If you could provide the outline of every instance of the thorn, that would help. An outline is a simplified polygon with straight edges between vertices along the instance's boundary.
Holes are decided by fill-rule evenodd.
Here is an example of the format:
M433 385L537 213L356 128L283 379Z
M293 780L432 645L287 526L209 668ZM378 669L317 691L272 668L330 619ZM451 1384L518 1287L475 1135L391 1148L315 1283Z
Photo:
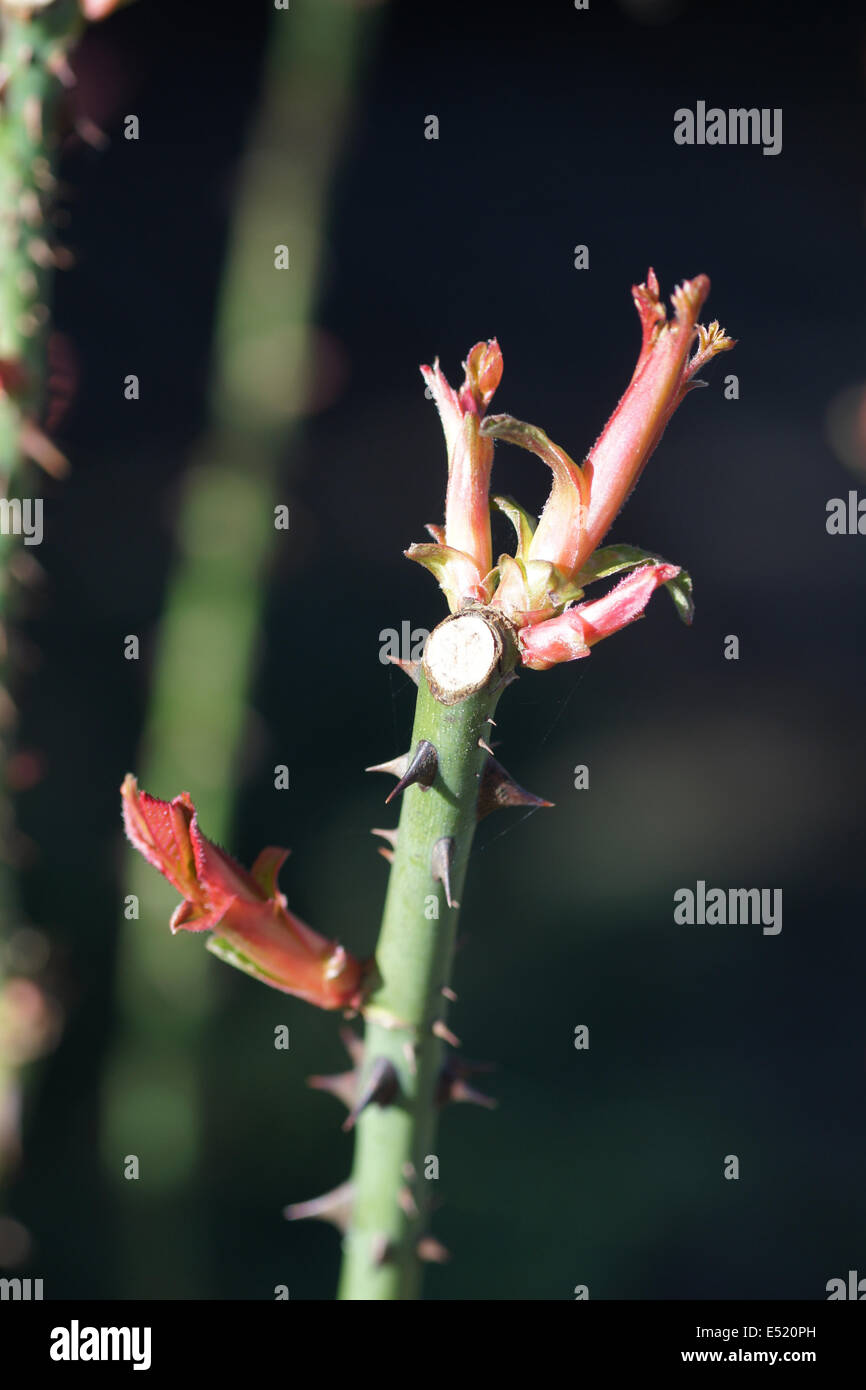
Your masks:
M86 116L80 116L74 123L75 131L83 143L98 151L106 149L110 143L109 137L94 121Z
M354 1185L350 1182L346 1182L329 1192L317 1198L286 1206L283 1210L284 1219L291 1221L309 1219L323 1220L335 1226L342 1232L346 1232L351 1220L352 1205L354 1197Z
M454 990L448 986L443 986L440 993L448 1000L451 1002L457 1002L458 997Z
M386 840L392 847L390 850L379 846L378 852L388 863L393 863L394 859L394 855L393 850L396 846L397 840L397 829L372 828L371 833L379 836Z
M39 197L33 189L26 189L19 194L18 209L21 219L31 227L39 227L44 220Z
M491 726L496 727L496 722L492 716L488 716L485 722L488 722Z
M447 1099L454 1102L461 1102L479 1105L483 1108L492 1110L498 1108L498 1101L494 1098L482 1093L469 1085L461 1079L456 1079L452 1082Z
M350 1027L342 1027L339 1033L340 1039L350 1059L356 1067L361 1062L364 1052L364 1042Z
M418 784L423 788L429 788L435 780L438 763L438 757L435 747L427 740L421 740L406 769L397 784L386 799L386 805L410 785Z
M405 1179L410 1182L415 1180L416 1172L414 1165L411 1161L407 1161L402 1166L402 1174Z
M460 1040L450 1031L445 1023L441 1020L437 1020L432 1027L433 1035L455 1048L460 1046Z
M332 1094L351 1112L358 1088L359 1070L364 1050L363 1040L347 1026L340 1029L340 1037L344 1047L353 1065L348 1071L327 1075L315 1075L308 1077L307 1083L310 1088Z
M343 1132L350 1131L363 1111L373 1102L384 1108L393 1101L399 1090L399 1084L396 1070L388 1058L380 1056L373 1063L368 1076L342 1127Z
M313 1075L307 1078L307 1085L312 1089L328 1093L334 1096L351 1111L357 1087L357 1075L354 1069L349 1071L332 1075Z
M389 1258L392 1252L392 1248L386 1233L378 1233L371 1238L371 1259L374 1266L379 1267L383 1266Z
M450 1260L450 1253L445 1246L434 1237L428 1235L420 1239L416 1246L416 1252L421 1262L443 1264Z
M537 808L553 806L552 802L543 799L527 791L518 784L495 758L491 757L485 765L481 778L476 816L479 821L495 810L512 807L525 806Z
M40 144L42 140L42 103L36 95L29 95L24 99L21 109L21 119L29 141L33 144Z
M69 470L69 464L66 458L32 420L25 418L21 423L19 434L19 446L24 454L51 476L57 479L65 477Z
M386 1008L367 1002L360 1011L366 1020L389 1030L407 1030L414 1026L399 1017Z
M453 837L442 837L434 843L431 859L431 872L433 880L442 884L448 907L453 909L459 907L459 903L452 897L451 884L451 873L453 865L455 849L455 841Z
M64 88L70 89L76 85L76 77L62 49L57 49L48 56L46 63L48 69L58 80Z
M512 670L503 676L496 688L498 692L504 691L507 687L518 679L518 676L516 672Z
M30 239L26 247L27 255L32 262L41 269L61 268L60 262L64 259L61 248L53 248L47 240L38 236ZM63 268L67 268L70 263L68 260Z
M489 753L493 757L493 750L491 747L483 738L479 737L477 742L479 746Z
M49 160L42 156L37 156L32 163L31 170L34 181L39 188L46 192L53 190L56 184L56 180L52 172Z
M409 1072L412 1077L417 1076L417 1062L415 1048L411 1042L408 1041L403 1044L403 1054L406 1061Z
M398 1190L397 1198L398 1203L402 1211L408 1218L413 1219L418 1216L419 1212L417 1204L413 1195L408 1187L404 1186Z
M406 753L388 762L368 767L364 771L371 772L381 772L393 775L399 779L404 775L409 765L410 755Z
M417 686L419 685L420 675L421 663L417 661L412 661L404 660L390 655L386 658L390 663L400 668L413 682Z
M11 560L7 562L7 570L17 582L24 587L35 587L43 583L46 577L45 570L34 558L30 552L22 549L13 553Z
M372 828L370 833L378 836L388 842L392 848L396 848L398 837L398 828L391 829L383 828Z
M472 1062L448 1054L441 1068L436 1088L436 1102L441 1107L450 1101L476 1104L488 1109L498 1108L498 1101L478 1091L467 1083L467 1078L476 1072L488 1072L494 1069L492 1064Z

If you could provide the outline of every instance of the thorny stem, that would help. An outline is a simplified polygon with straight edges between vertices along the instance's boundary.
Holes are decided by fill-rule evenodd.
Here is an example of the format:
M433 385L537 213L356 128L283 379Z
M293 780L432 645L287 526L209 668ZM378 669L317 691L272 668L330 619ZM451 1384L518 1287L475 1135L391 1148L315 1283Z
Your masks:
M480 776L488 755L479 740L489 742L491 717L517 660L514 630L494 610L477 608L445 620L430 637L421 673L412 740L413 751L426 739L437 753L435 779L431 786L411 785L406 788L376 957L381 982L366 1005L365 1051L360 1087L384 1058L392 1064L399 1083L398 1097L389 1106L369 1105L358 1119L353 1179L354 1193L352 1220L346 1236L339 1298L347 1300L413 1299L420 1285L417 1243L425 1231L432 1183L425 1176L425 1163L435 1144L438 1085L443 1045L432 1029L445 1018L447 1003L442 990L449 985L459 907L476 820ZM446 863L441 843L453 842L448 887L433 876ZM453 676L452 703L444 703L433 674ZM473 638L467 646L447 639L459 631ZM466 689L461 690L461 677L476 661Z
M0 361L20 369L20 385L0 393L0 485L4 494L11 486L21 458L21 427L26 417L35 415L42 403L45 381L45 350L48 328L48 290L56 256L50 243L50 206L55 185L54 166L57 145L54 112L68 70L67 54L81 31L82 21L74 0L57 0L43 8L30 8L26 3L0 0L0 283Z
M62 86L59 74L65 71L66 53L80 31L81 20L74 0L60 0L40 10L0 0L0 377L0 497L14 496L22 491L23 430L41 408L45 387L49 280L55 257L47 233L54 183L54 107ZM0 532L0 622L8 616L11 561L19 540L5 516ZM0 631L0 670L5 664L5 639ZM0 725L9 706L0 691Z
M5 625L9 615L13 564L20 541L6 503L24 492L23 462L29 448L23 435L41 411L45 391L49 284L55 258L48 230L55 178L55 106L68 72L66 54L77 38L83 23L75 0L56 0L47 6L33 7L24 1L0 0L0 498L4 502L0 535L0 915L8 926L14 918L15 894L11 866L14 859L12 814L7 795L5 745L14 721L14 709L5 688L8 664ZM43 461L59 470L63 460L44 439ZM0 1109L3 1102L3 1087L0 1083Z

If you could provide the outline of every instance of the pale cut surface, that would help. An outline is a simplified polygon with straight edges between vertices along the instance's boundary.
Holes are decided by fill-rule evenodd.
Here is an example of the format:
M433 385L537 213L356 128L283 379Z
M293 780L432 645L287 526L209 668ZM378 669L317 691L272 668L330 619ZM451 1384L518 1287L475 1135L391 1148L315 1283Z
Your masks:
M430 675L444 694L452 695L464 690L471 690L482 684L489 675L497 656L497 647L493 633L485 621L476 615L466 614L442 625L434 631L428 642L425 654L425 663Z

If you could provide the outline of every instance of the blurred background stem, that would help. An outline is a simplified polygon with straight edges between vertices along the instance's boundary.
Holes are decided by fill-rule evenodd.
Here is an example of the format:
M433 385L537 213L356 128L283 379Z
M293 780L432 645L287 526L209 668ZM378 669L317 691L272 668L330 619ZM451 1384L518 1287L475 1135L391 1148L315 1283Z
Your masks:
M184 788L193 794L203 830L214 840L228 842L249 716L248 701L269 560L275 544L291 544L291 530L275 530L275 505L289 503L279 479L288 434L307 409L311 353L310 319L319 278L322 231L331 179L372 20L336 0L320 0L316 5L274 14L260 115L243 175L217 324L210 428L197 447L177 509L177 559L158 636L138 773L142 785L157 796L172 797ZM203 1232L194 1230L185 1216L184 1190L206 1164L201 1062L220 1002L213 985L214 962L193 942L172 941L166 926L177 895L132 852L127 858L127 893L136 896L138 917L123 923L119 968L120 1042L114 1056L105 1096L103 1152L109 1174L118 1184L127 1296L154 1296L137 1282L135 1252L143 1226L158 1223L172 1252L170 1297L206 1296L208 1279ZM140 1155L146 1191L135 1201L123 1180L124 1156ZM276 247L287 246L289 269L275 268Z
M31 459L57 475L65 471L65 460L41 432L38 421L46 399L50 280L56 260L50 229L57 151L56 106L69 72L67 55L83 26L75 0L57 0L45 7L0 0L0 319L0 663L0 932L6 941L20 917L15 872L19 854L10 795L9 758L15 723L15 706L8 688L10 669L8 624L13 612L16 579L25 581L33 551L23 546L21 506L26 492L29 507L35 502L36 478ZM17 1110L18 1066L0 1057L0 1113ZM0 1178L10 1153L0 1128ZM7 964L5 952L0 952L0 993ZM28 530L35 525L33 511L23 517ZM12 993L6 1001L7 1015L17 994ZM41 525L31 535L41 540Z

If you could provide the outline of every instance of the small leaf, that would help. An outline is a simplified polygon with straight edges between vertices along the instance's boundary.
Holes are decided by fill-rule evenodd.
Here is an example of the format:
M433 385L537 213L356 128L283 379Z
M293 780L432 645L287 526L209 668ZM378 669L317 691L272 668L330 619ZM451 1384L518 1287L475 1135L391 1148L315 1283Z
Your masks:
M471 597L474 601L489 602L490 594L485 587L485 582L473 557L464 552L446 545L423 543L411 545L404 553L406 557L424 566L434 575L446 597L452 612L459 611L462 597Z
M630 545L612 545L597 550L589 559L575 579L575 583L585 586L598 580L607 578L614 574L649 563L669 563L657 554ZM689 573L681 569L679 574L664 585L670 594L681 620L690 626L694 615L693 582Z
M532 516L510 497L502 496L492 496L491 505L506 515L513 525L517 538L517 549L514 556L520 561L525 562L528 555L528 549L536 528L537 523Z
M691 576L687 571L681 569L679 575L674 579L667 582L664 587L668 590L672 598L680 618L686 625L691 625L694 616L693 583Z

